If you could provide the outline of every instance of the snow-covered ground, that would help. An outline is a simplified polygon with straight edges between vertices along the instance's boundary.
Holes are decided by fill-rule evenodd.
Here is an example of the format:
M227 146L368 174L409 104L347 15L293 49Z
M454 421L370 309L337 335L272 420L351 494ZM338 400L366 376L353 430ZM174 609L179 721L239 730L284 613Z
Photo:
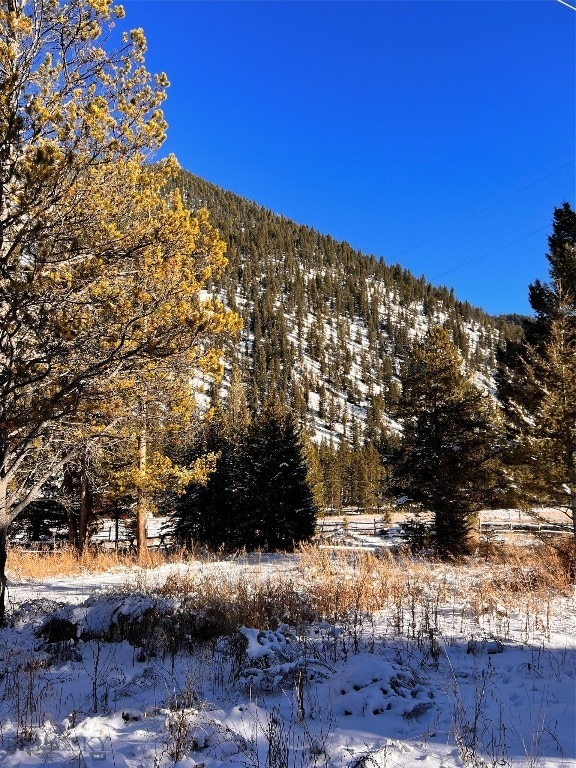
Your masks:
M296 592L300 572L296 555L165 566L155 571L124 570L34 582L9 574L9 627L0 630L0 765L8 767L45 765L80 768L162 768L166 766L217 768L433 768L514 766L552 768L576 766L576 622L574 600L566 595L526 611L520 595L516 609L488 603L480 612L443 595L435 594L433 619L422 615L420 603L406 606L404 626L386 610L369 614L353 613L337 621L311 621L298 627L282 624L273 631L249 626L228 637L191 640L183 650L174 642L185 633L178 593L159 599L151 586L173 576L184 579L198 573L217 587L235 574L247 580L294 579ZM152 614L159 621L146 624L146 636L131 645L127 627ZM455 577L453 569L445 578L475 578L472 570ZM174 616L174 636L162 616ZM110 637L115 626L119 638Z

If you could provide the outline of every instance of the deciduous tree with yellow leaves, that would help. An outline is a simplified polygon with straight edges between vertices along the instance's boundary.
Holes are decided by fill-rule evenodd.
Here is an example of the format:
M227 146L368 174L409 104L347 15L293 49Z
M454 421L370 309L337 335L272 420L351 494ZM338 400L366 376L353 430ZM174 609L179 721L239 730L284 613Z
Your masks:
M205 281L225 264L223 244L204 211L192 217L176 194L165 191L176 162L170 160L151 166L146 162L163 141L166 125L160 108L168 83L165 75L152 76L143 65L146 43L141 29L124 33L119 49L107 51L112 27L125 13L107 0L0 0L0 623L4 616L6 533L11 522L74 457L79 445L94 444L126 427L140 413L140 425L132 438L137 442L150 431L141 411L147 392L185 388L197 371L214 374L219 368L218 337L238 326L236 317L201 292ZM181 418L189 419L194 406L192 395L181 399ZM139 484L145 494L149 461L138 465Z

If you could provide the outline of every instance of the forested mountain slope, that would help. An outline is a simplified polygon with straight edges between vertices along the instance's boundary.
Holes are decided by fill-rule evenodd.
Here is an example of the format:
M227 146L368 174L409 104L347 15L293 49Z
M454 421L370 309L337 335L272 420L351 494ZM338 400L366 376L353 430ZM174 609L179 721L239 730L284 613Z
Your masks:
M227 245L228 264L222 276L210 286L245 320L240 339L231 342L226 361L228 369L237 363L245 380L250 407L256 411L270 392L277 392L289 403L314 435L337 441L344 435L347 442L374 437L393 415L401 385L402 363L410 353L413 340L422 336L430 325L441 325L449 329L471 371L489 380L494 366L496 349L501 339L516 334L519 327L507 318L494 318L465 302L458 301L450 289L433 287L424 277L417 278L399 265L389 265L309 227L299 225L233 193L224 190L183 170L177 179L187 206L194 210L205 206Z

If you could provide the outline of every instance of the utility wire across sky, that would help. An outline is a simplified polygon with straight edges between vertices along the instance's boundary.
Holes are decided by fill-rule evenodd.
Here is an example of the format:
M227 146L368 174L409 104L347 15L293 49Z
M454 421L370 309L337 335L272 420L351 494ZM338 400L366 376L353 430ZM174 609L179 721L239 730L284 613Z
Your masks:
M440 236L448 231L473 218L514 197L534 185L567 168L574 165L576 161L572 160L537 178L518 188L501 198L469 214L414 244L394 254L391 258L395 259L432 240ZM447 274L460 267L457 267L441 274Z
M517 238L480 255L458 265L432 277L431 279L435 280L457 271L488 256L489 256L530 237L549 228L549 224L544 226L523 235Z

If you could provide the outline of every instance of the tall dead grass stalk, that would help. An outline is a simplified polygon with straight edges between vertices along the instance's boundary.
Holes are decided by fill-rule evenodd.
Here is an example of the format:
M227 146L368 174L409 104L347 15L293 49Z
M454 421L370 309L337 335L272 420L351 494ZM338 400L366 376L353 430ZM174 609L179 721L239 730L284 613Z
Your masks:
M232 569L225 564L217 570L195 566L172 573L160 583L150 570L169 561L182 562L182 554L169 557L151 550L145 560L113 552L103 553L86 552L81 556L69 550L35 554L14 550L9 553L8 570L22 577L38 579L123 568L127 569L133 581L125 586L128 591L180 598L188 611L212 615L214 623L226 631L243 625L273 629L282 623L297 625L315 620L358 624L362 617L386 616L391 633L417 638L429 635L440 629L440 618L446 624L446 616L451 613L454 626L471 618L484 628L497 634L505 634L510 616L521 611L526 617L526 632L545 627L551 620L553 598L571 593L570 575L561 556L551 548L504 546L454 565L406 554L377 553L305 546L295 553L291 573L264 576L253 568L249 574L239 560Z
M146 568L155 568L170 561L174 561L177 556L169 556L156 550L151 550L146 553L146 557L140 561L135 555L112 551L85 550L82 554L71 548L60 548L62 549L31 552L26 550L12 549L8 551L7 571L16 574L20 577L34 579L50 578L57 576L72 576L86 572L98 573L119 568L130 568L136 565Z

